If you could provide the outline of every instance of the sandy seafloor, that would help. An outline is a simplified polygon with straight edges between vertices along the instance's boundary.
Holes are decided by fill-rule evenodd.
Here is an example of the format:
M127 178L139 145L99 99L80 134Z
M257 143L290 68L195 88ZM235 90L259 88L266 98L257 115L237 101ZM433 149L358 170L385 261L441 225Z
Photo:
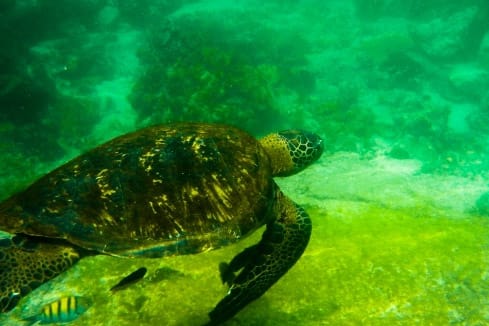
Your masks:
M481 168L463 176L457 173L427 173L421 169L427 163L413 158L400 160L386 156L396 141L362 156L352 151L329 151L326 138L326 151L320 161L299 175L277 180L286 194L306 208L313 220L313 232L309 246L299 262L262 297L241 311L226 325L489 325L489 217L476 215L474 207L478 198L488 190L487 169ZM310 67L317 75L316 91L311 100L336 102L336 95L356 87L359 94L358 104L373 108L379 118L386 118L386 128L397 128L391 117L435 121L439 115L438 107L449 107L448 125L432 124L438 133L451 128L462 138L466 136L487 137L487 131L474 129L468 132L464 117L473 111L489 82L489 32L480 55L481 66L476 62L448 64L441 67L431 66L413 54L413 61L428 72L415 78L421 90L408 90L387 80L384 85L375 88L385 75L374 68L357 66L356 55L367 57L367 61L382 61L395 51L409 51L413 46L403 19L384 18L359 31L348 12L336 11L334 7L323 12L308 8L304 13L318 19L309 25L300 19L301 12L290 12L286 9L266 23L303 28L321 40L308 57ZM127 259L104 256L85 258L65 273L40 287L21 300L17 307L9 313L0 316L0 325L24 325L23 318L38 313L43 305L68 295L77 295L93 299L93 305L69 325L201 325L207 321L207 314L228 290L219 280L218 262L228 261L243 248L259 240L262 229L238 244L207 253L161 259ZM138 64L136 57L140 39L140 32L122 30L109 42L117 68L111 77L102 82L94 81L94 93L86 96L98 101L101 117L87 138L92 143L97 143L135 128L134 113L127 100ZM81 141L70 144L64 136L71 134L72 125L65 125L58 142L64 151L64 157L52 162L34 162L31 170L26 170L23 161L2 161L0 184L3 194L19 190L19 185L38 176L79 153ZM123 277L141 266L148 268L146 278L124 290L111 295L109 288ZM49 51L54 51L47 42L30 50L53 69L65 63ZM312 111L304 113L306 125L321 134L328 118ZM76 93L76 81L57 84L60 93ZM406 143L404 148L415 156L418 145L434 140L424 136L418 143ZM477 153L476 159L487 165L487 153ZM260 2L257 11L259 21L266 16ZM299 108L285 106L285 110L307 110L306 104ZM434 19L434 27L442 25L439 19ZM484 120L482 113L471 121ZM384 30L386 23L392 29ZM232 10L245 10L238 6Z
M395 160L380 156L367 160L361 159L354 153L325 154L321 161L299 175L279 180L282 189L306 208L312 217L314 227L310 244L299 262L261 298L251 304L226 325L483 325L489 323L489 219L467 214L480 192L487 188L485 180L472 180L456 177L440 177L418 174L420 163L413 160ZM199 325L207 321L207 314L227 290L220 282L217 267L219 262L228 260L244 246L256 242L261 232L257 232L237 245L199 255L174 257L163 259L128 259L100 256L83 259L66 273L39 288L22 300L16 309L0 322L4 325L19 325L18 319L36 313L44 303L55 300L63 295L77 295L92 298L95 303L71 325ZM124 275L142 266L147 267L148 272L144 280L112 295L108 290Z

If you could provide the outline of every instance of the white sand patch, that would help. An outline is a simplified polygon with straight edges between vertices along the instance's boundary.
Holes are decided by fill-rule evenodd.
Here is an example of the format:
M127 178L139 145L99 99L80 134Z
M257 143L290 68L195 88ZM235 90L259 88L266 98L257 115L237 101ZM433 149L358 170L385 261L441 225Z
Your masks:
M453 176L443 176L418 173L422 165L418 160L397 160L383 156L379 156L372 159L361 159L358 154L341 152L323 158L320 162L307 169L297 177L284 178L277 181L283 190L298 203L328 208L330 200L355 201L365 202L392 208L414 208L452 211L457 214L470 211L481 194L488 190L486 181Z

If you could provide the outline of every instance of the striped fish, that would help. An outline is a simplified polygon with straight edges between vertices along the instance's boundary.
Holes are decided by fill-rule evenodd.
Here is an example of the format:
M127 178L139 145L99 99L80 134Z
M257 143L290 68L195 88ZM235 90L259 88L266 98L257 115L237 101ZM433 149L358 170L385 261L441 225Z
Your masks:
M53 302L46 304L42 309L40 313L27 318L25 319L31 322L31 324L38 324L63 323L72 321L77 318L89 308L92 302L87 298L76 296L66 296L68 297L63 297Z

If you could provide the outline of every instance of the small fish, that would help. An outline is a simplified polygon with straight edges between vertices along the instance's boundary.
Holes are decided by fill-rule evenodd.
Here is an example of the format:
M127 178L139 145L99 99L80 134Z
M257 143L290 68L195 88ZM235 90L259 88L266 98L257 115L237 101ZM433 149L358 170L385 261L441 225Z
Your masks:
M118 283L110 289L110 291L115 292L121 290L138 281L143 278L147 271L146 267L142 267L125 277Z
M92 302L90 299L77 296L68 296L60 298L56 301L47 304L42 308L41 312L25 319L26 321L30 321L31 325L38 324L63 323L73 321L86 311L91 306Z

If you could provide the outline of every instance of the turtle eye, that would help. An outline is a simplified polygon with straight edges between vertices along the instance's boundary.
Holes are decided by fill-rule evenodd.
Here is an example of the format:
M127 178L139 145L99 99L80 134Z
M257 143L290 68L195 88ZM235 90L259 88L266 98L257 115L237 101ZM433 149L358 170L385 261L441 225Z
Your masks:
M299 171L318 159L321 155L323 151L323 140L316 134L299 130L289 130L278 133L287 140L288 149L293 162L296 167L297 171Z

